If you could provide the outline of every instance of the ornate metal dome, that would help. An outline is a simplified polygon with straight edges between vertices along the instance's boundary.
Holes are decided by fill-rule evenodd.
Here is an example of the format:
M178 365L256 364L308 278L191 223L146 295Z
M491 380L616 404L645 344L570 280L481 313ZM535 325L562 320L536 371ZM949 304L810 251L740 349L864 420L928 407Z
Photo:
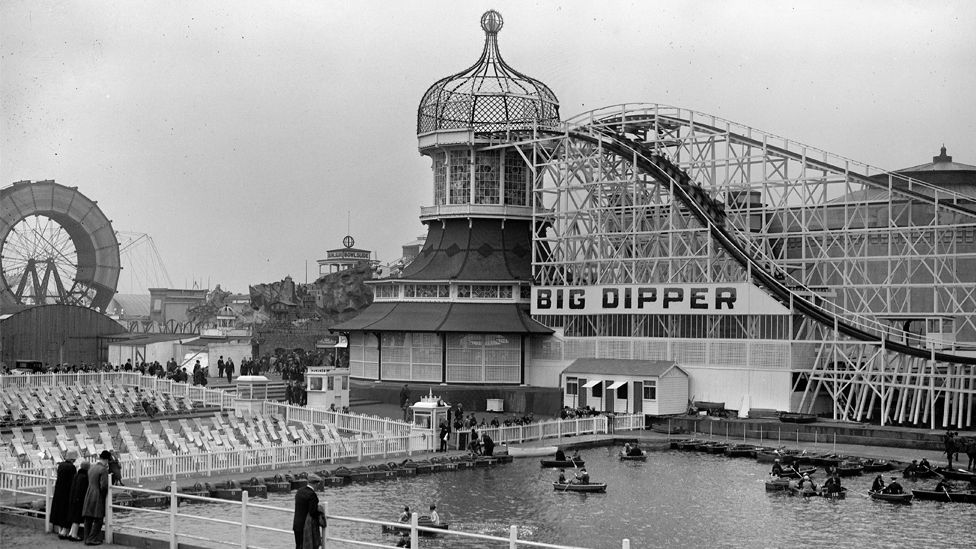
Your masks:
M481 25L486 34L483 51L478 61L468 69L442 79L433 84L424 95L418 109L417 133L421 134L444 129L472 129L476 132L487 133L529 129L534 126L554 126L559 123L558 100L553 92L543 83L517 71L504 62L498 48L497 36L503 25L503 19L497 11L490 10L481 15Z

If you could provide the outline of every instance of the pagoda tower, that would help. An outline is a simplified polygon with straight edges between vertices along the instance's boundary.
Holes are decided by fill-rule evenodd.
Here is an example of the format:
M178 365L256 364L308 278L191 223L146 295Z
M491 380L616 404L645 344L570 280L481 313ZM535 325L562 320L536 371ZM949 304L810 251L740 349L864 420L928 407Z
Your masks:
M523 140L541 130L553 130L560 124L558 99L546 85L512 68L502 58L497 41L504 19L492 9L480 17L485 39L481 57L469 68L436 81L422 97L416 116L419 153L431 159L433 175L433 205L421 208L421 221L429 227L426 241L418 256L404 268L399 278L373 281L374 303L357 317L334 328L350 333L350 375L355 378L389 381L526 384L525 353L530 336L552 334L551 330L528 317L532 272L531 266L533 223L531 152L503 146Z

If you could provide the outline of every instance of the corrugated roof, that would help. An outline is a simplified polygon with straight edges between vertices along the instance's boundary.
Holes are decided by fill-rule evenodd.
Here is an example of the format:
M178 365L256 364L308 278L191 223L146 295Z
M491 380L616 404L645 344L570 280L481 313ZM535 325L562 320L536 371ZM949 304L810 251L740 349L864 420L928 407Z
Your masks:
M687 376L687 372L680 368L674 361L664 360L607 359L603 358L578 358L563 370L563 374L619 375L639 377L660 377L674 367Z
M554 331L530 318L521 305L514 303L461 303L439 302L381 302L372 304L359 315L333 327L333 331L388 331L433 332L498 333L523 333L550 334Z
M117 293L113 298L107 310L114 313L119 306L126 317L148 317L150 313L150 294L121 294Z

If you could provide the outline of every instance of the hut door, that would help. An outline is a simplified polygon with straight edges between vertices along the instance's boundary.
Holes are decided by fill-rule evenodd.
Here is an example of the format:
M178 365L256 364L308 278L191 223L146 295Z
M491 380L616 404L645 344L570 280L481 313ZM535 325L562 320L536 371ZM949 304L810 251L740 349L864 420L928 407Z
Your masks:
M642 413L643 389L643 383L640 381L635 381L633 389L633 400L634 404L633 409L633 413L638 414Z
M587 380L584 378L579 378L577 382L577 394L578 398L577 407L582 408L586 406L587 394L590 390L584 386Z

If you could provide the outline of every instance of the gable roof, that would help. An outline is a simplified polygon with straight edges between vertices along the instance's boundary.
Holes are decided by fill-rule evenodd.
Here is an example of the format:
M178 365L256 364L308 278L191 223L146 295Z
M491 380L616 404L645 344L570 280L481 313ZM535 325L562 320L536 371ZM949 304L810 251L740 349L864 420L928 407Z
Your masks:
M603 358L578 358L563 370L563 374L623 375L638 377L661 377L673 368L687 376L688 374L673 361L665 360L607 359Z

